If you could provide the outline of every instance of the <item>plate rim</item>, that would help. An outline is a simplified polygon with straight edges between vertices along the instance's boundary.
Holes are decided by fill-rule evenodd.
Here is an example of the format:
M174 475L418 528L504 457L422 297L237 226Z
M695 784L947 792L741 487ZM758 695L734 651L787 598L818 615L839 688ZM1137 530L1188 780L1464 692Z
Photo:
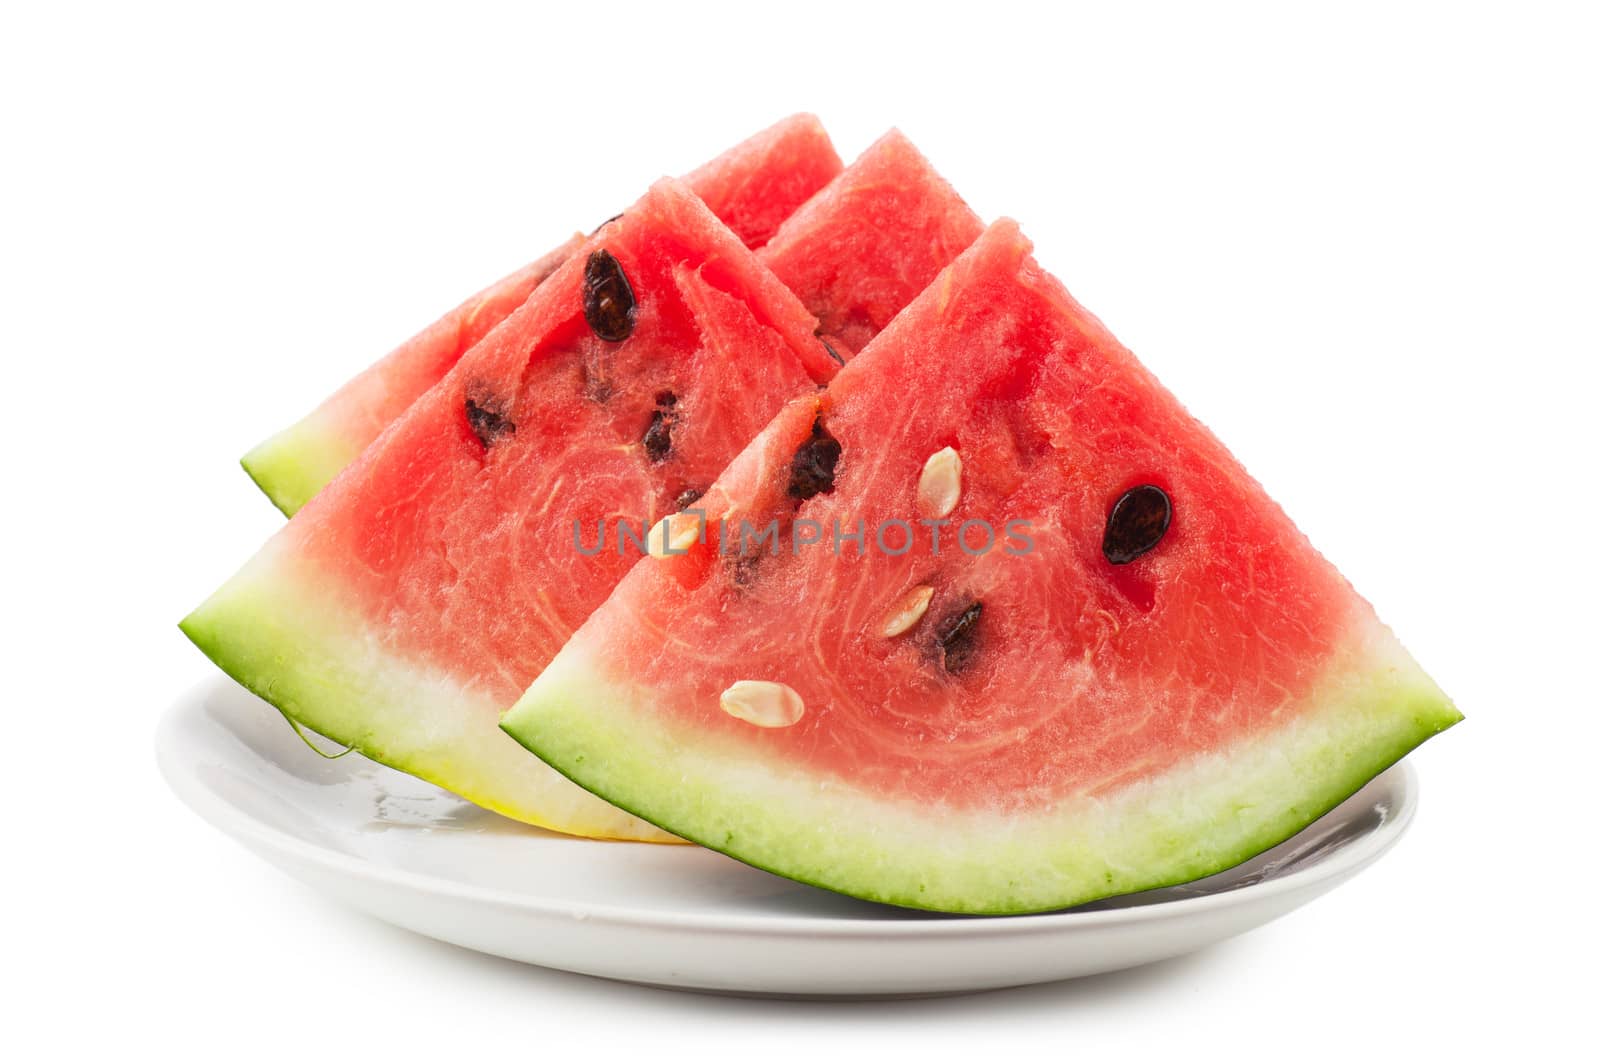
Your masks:
M1419 802L1419 780L1415 768L1403 758L1372 779L1394 772L1396 799L1384 820L1324 857L1278 876L1220 892L1119 908L992 915L949 914L884 905L886 909L927 915L929 919L888 919L734 913L716 914L642 910L614 904L558 899L465 883L440 876L396 868L318 845L257 819L203 787L182 757L184 722L204 705L208 692L250 693L225 677L210 677L191 684L164 708L153 737L157 766L173 794L211 826L251 849L262 848L336 875L374 885L439 896L455 902L491 906L532 916L624 928L687 930L700 933L841 939L953 937L1036 934L1053 930L1101 928L1182 918L1259 901L1359 871L1391 849L1412 825ZM617 846L653 846L657 843L581 839L549 832L558 839Z

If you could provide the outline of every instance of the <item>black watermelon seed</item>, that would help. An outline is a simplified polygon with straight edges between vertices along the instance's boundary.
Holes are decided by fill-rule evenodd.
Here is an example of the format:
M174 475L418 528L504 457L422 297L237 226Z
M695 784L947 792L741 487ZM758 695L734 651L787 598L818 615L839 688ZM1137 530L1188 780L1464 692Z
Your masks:
M609 342L622 342L633 332L636 307L634 294L620 263L608 250L601 248L591 253L587 259L582 291L584 315L589 325L598 337Z
M1169 529L1172 513L1170 497L1158 486L1146 484L1129 489L1117 500L1108 517L1102 547L1105 558L1114 565L1127 564L1155 548Z
M672 420L664 411L657 410L652 413L651 420L642 438L644 449L651 461L659 463L667 458L671 450L671 430Z
M835 348L824 338L819 335L818 338L824 347L831 359L837 363L841 367L845 365L845 360L840 356Z
M973 601L945 615L935 626L934 632L941 649L944 668L949 673L959 672L969 664L976 651L977 626L983 610L982 602Z
M590 235L592 236L597 233L611 223L623 217L623 213L619 212L603 221L591 231Z
M505 436L515 434L516 425L502 410L496 409L491 405L481 404L469 396L465 401L465 412L468 424L474 434L485 447L491 446Z
M663 389L657 392L654 397L658 409L653 412L651 420L642 438L643 445L648 456L652 462L660 462L666 459L671 451L671 431L678 417L673 411L678 401L676 396L672 391Z
M821 493L830 493L833 489L836 466L842 451L841 444L824 429L819 418L814 422L810 438L798 448L792 461L787 493L790 497L805 500Z
M703 496L705 490L697 488L687 488L678 495L673 505L676 512L681 512L689 507Z
M762 555L746 553L729 557L728 570L730 582L737 588L747 588L755 584Z

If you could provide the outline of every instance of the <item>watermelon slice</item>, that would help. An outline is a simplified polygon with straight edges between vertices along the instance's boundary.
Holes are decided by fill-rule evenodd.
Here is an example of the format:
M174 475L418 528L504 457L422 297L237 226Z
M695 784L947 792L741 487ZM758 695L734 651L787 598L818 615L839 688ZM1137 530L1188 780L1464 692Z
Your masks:
M182 623L186 633L226 671L305 726L517 819L582 835L663 839L659 831L595 799L522 751L496 727L500 716L639 556L637 540L648 525L701 492L791 397L812 393L837 370L803 304L687 191L669 181L606 226L306 507L234 578ZM921 187L920 210L937 213L946 232L982 229L960 200L900 138L889 138L831 184L800 234L790 234L787 262L804 264L803 240L833 256L849 233L877 235L835 263L845 278L884 259L880 242L895 242L865 184L893 197ZM910 216L896 276L932 278L960 249L922 242L932 221Z
M705 541L635 567L504 718L503 728L571 780L673 833L797 880L896 905L966 913L1034 912L1194 879L1238 863L1296 832L1459 715L1374 614L1215 439L1037 263L1012 222L991 229L819 394L793 401L730 466L703 499ZM831 478L814 475L817 440L834 440ZM732 528L780 531L754 550Z
M580 233L543 257L480 292L342 386L310 414L255 448L241 461L246 471L285 514L291 516L347 465L395 419L454 366L464 353L525 302L530 293L585 243ZM684 178L687 184L750 248L763 246L786 217L840 172L842 165L824 129L814 116L802 114L785 120L751 138Z
M981 233L981 222L903 134L892 129L851 165L851 179L837 182L799 208L761 251L762 260L796 293L817 318L831 347L845 360L888 325L891 319L931 282L938 271L973 243Z

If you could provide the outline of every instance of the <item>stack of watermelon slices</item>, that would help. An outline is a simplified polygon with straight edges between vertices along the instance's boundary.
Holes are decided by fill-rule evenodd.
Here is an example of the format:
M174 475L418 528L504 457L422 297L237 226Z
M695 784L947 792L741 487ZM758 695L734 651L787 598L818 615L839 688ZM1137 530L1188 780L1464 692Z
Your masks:
M819 123L804 115L767 130L683 181L660 181L634 206L464 304L247 459L247 468L293 520L182 626L212 660L298 723L519 820L575 834L652 841L691 840L795 879L894 905L973 913L1038 911L1204 876L1248 858L1299 830L1460 715L1363 602L1214 438L1038 264L1014 223L982 224L904 138L891 132L843 171Z
M981 232L982 224L903 136L891 132L752 251L683 183L664 181L582 243L508 315L451 362L431 338L451 330L432 328L342 389L321 411L361 406L350 431L310 434L289 430L307 467L321 468L340 452L316 443L366 433L377 405L348 397L404 394L422 361L439 370L437 381L416 398L239 573L184 622L184 629L223 669L301 724L511 817L556 830L601 837L662 840L662 831L588 794L527 754L496 726L501 716L640 555L620 538L626 521L640 540L650 524L698 495L790 398L812 394L836 372L850 347L820 334L825 320L860 342L883 326ZM735 183L738 192L717 197L724 215L767 219L793 202L796 182L784 173L821 174L837 159L816 121L802 116L759 135L701 171ZM609 526L607 548L583 555L575 530ZM285 461L296 449L268 445Z
M305 417L251 451L242 461L244 468L280 509L289 517L363 451L391 423L446 374L465 353L526 301L531 293L584 245L583 234L575 234L561 245L475 295L347 383ZM747 140L684 178L684 182L744 243L755 249L765 244L789 215L837 175L843 166L823 128L813 115L796 115Z

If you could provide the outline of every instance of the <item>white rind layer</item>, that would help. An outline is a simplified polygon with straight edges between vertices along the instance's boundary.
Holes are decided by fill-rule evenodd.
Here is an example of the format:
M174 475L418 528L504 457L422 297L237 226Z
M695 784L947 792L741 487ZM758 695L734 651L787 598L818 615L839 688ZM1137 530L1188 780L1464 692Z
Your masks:
M760 754L756 746L725 736L700 736L655 710L651 691L630 686L590 653L584 631L574 638L505 718L502 727L566 776L672 832L785 876L858 896L910 907L977 913L1041 911L1195 879L1235 865L1292 835L1347 797L1419 743L1458 720L1458 712L1385 628L1373 620L1353 632L1300 712L1229 747L1192 758L1177 768L1098 797L1068 797L1042 809L1006 813L870 794L848 780Z
M298 723L382 763L423 778L504 815L545 828L592 837L674 842L671 836L589 794L531 756L496 726L505 702L439 669L396 656L353 608L338 604L335 585L288 561L279 536L181 624L184 631L224 671Z

